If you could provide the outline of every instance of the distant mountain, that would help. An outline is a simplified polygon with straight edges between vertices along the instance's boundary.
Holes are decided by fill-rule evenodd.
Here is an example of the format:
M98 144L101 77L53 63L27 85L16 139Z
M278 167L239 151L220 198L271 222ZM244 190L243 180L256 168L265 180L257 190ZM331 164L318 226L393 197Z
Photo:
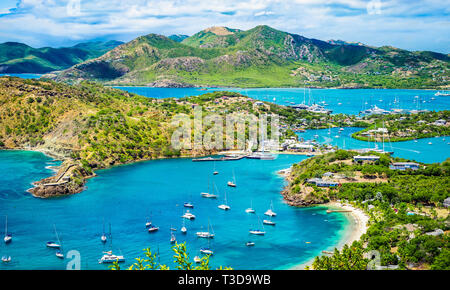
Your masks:
M12 42L8 42L0 44L0 73L44 73L52 71L65 69L89 59L95 58L123 43L118 41L97 41L78 44L72 47L58 48L45 47L43 48L34 48L22 43Z
M212 27L201 31L179 42L165 36L154 34L139 37L130 42L119 46L99 57L76 65L59 74L55 79L71 82L84 79L101 81L109 84L126 85L173 86L225 86L248 87L298 87L302 86L335 87L434 88L449 86L449 55L432 52L412 52L388 46L378 48L338 41L327 42L277 30L265 25L261 25L246 31L224 27Z
M340 40L328 40L327 42L331 44L338 45L351 45L364 46L366 45L360 42L351 42Z
M181 42L185 39L189 37L188 35L177 34L173 34L175 35L171 35L167 37L177 42Z

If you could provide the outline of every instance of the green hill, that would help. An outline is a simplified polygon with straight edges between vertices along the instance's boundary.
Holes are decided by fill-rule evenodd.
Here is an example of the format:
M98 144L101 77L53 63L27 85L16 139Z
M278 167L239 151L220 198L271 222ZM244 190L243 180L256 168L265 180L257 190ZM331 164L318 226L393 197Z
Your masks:
M128 43L119 46L98 58L90 60L74 66L58 75L55 79L70 82L81 80L96 80L115 85L184 86L224 86L247 87L298 87L302 86L335 87L429 88L446 88L449 84L449 56L433 52L412 52L386 46L378 48L366 46L360 43L354 44L341 41L327 42L277 30L265 25L261 25L246 31L224 27L212 27L201 31L181 41L154 34L139 37Z
M60 70L68 68L76 64L99 56L119 45L123 42L113 41L108 41L104 42L98 41L78 44L72 47L62 48L53 48L49 47L37 48L33 48L25 44L13 42L8 42L0 44L0 73L44 73L56 70Z

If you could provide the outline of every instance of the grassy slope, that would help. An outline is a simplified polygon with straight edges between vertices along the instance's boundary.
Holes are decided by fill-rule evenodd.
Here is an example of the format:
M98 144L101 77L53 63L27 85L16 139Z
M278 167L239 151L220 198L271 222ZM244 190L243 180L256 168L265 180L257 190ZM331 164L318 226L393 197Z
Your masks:
M272 104L266 108L254 107L254 100L236 93L224 92L208 93L202 96L185 99L152 99L105 87L98 84L85 82L75 86L44 80L38 81L7 77L1 77L0 82L0 142L0 147L39 149L83 159L93 168L100 168L145 159L183 155L191 155L206 154L201 150L180 152L172 148L169 141L174 128L169 124L174 114L183 113L193 116L193 104L204 106L206 115L213 112L220 114L242 111L258 114L264 111L269 111L279 114L283 119L294 120L302 115L291 108ZM222 100L221 96L230 96L230 98Z

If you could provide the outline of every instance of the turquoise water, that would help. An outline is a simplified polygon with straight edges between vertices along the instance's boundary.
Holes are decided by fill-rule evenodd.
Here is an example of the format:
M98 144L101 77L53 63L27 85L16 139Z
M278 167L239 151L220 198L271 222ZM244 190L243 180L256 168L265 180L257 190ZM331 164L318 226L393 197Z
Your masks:
M171 226L180 229L182 222L183 201L192 201L195 207L192 211L197 217L194 221L185 220L189 233L184 237L178 230L176 234L178 241L187 241L191 258L198 254L199 248L207 245L206 240L197 238L195 232L206 228L209 218L217 236L210 242L215 254L211 259L212 266L225 265L238 269L282 269L304 262L337 244L349 222L345 216L339 214L327 215L324 208L294 208L285 204L280 193L285 181L276 172L304 159L302 155L281 155L275 160L244 160L215 163L220 175L212 176L213 162L193 162L189 159L156 160L115 167L97 172L99 176L87 181L87 190L82 193L68 197L47 200L32 197L24 191L30 187L31 182L51 174L43 165L52 163L50 159L39 153L16 151L0 151L0 188L0 230L4 225L4 215L8 215L9 232L13 233L13 241L10 245L0 244L0 255L10 254L14 261L8 265L0 264L0 269L64 269L67 261L58 260L53 250L46 248L45 242L56 239L52 228L55 223L65 250L79 250L82 269L106 269L108 266L97 264L103 250L109 250L109 246L105 248L100 241L104 220L112 225L113 250L124 255L127 260L125 265L129 265L134 257L142 256L142 249L148 247L160 251L160 262L173 266L169 240ZM272 219L278 223L275 227L266 226L266 236L249 236L248 231L252 225L259 224L256 216L244 212L252 201L258 216L264 218L263 212L269 208L271 200L278 215ZM216 200L201 198L200 192L208 190L208 179L216 183L220 197ZM149 234L145 228L145 223L151 212L153 223L161 227L157 233ZM216 208L223 200L225 189L231 210L226 212ZM237 188L228 188L225 183L231 179L234 169L236 176ZM257 244L250 249L244 245L250 239Z
M303 103L309 104L325 102L327 109L333 110L333 114L337 113L356 114L375 105L385 110L400 109L412 110L415 109L422 109L438 111L448 109L450 105L450 98L443 96L433 96L438 91L432 90L414 90L392 89L311 89L310 92L301 88L266 88L250 89L228 88L211 88L206 91L195 88L161 88L139 87L116 87L127 91L148 97L160 98L175 97L182 97L202 94L208 92L222 90L235 91L259 100L272 102L281 105L289 105Z
M26 79L32 79L39 78L43 75L41 74L25 73L21 73L17 74L15 73L12 73L8 74L0 74L0 76L9 76L18 77Z
M426 163L430 163L441 162L450 157L450 136L445 137L438 137L419 139L415 142L413 141L391 142L385 141L384 148L385 151L392 151L395 153L391 156L404 158ZM337 146L344 149L351 149L374 148L376 144L379 149L383 149L383 142L369 142L357 140L351 137L352 134L362 129L363 128L349 127L344 127L343 131L339 134L339 128L308 130L303 133L297 133L297 135L305 140L314 140L314 135L318 135L316 141L322 144L329 144L333 146ZM431 145L427 144L431 141Z

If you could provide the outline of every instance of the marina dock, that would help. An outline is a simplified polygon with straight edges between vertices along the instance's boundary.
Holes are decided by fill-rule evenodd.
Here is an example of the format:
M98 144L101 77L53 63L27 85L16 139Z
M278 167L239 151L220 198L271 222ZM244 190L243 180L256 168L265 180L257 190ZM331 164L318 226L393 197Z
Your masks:
M193 162L197 162L214 161L234 161L242 159L248 156L249 155L239 155L237 156L233 155L229 155L231 156L226 156L218 158L209 157L192 159Z
M352 212L352 210L340 209L336 210L327 210L326 213L341 212Z

